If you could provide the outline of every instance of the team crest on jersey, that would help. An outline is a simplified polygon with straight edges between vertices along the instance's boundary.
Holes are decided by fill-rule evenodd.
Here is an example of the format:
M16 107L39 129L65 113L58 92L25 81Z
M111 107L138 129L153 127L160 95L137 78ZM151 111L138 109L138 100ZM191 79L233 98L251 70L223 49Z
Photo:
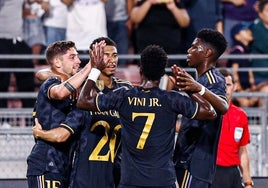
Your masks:
M239 127L236 127L234 133L234 137L236 142L239 142L241 139L243 132L243 128Z
M96 83L96 85L100 92L103 91L103 90L105 86L104 85L104 81L102 80L97 80Z

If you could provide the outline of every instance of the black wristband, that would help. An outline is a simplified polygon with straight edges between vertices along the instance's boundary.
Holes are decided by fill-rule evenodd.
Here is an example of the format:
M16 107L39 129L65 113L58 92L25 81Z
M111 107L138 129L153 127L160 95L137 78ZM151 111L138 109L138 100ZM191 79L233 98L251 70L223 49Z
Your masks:
M76 92L76 90L70 83L66 81L64 84L65 87L72 93Z

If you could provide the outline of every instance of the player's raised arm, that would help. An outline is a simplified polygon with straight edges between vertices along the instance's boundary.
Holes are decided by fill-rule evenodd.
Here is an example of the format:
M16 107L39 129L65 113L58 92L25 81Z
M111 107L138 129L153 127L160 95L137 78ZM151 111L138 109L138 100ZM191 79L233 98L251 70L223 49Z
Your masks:
M94 93L94 89L95 83L99 76L101 72L101 70L105 68L105 62L103 61L104 53L104 49L105 45L106 45L104 41L99 42L101 43L97 43L94 45L92 50L90 50L90 57L92 65L92 68L88 76L88 78L83 86L77 102L77 107L81 109L88 110L97 110L96 106L94 103L93 99Z

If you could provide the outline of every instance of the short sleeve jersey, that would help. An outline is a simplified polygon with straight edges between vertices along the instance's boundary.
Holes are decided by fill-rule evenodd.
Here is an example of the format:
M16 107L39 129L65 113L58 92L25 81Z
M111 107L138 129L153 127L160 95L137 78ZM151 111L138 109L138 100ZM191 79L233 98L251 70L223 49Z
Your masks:
M224 166L231 166L238 165L240 164L239 153L239 147L247 145L250 141L250 137L248 125L248 119L247 115L244 110L232 104L231 103L229 109L226 114L224 114L222 123L222 127L219 144L218 146L217 165Z
M178 113L190 118L194 118L200 109L199 105L188 97L184 96L177 92L168 92L158 88L145 89L141 87L135 87L131 89L127 89L123 87L108 93L105 95L98 95L95 99L96 106L99 108L99 111L103 111L111 109L116 109L119 113L122 126L122 152L121 175L121 184L133 186L169 186L175 183L175 172L174 165L172 160L174 143L175 129L175 125Z
M196 120L192 120L186 117L182 117L181 126L178 136L178 139L176 144L174 158L176 165L188 169L193 176L206 181L211 182L215 172L216 160L217 148L221 126L222 115L217 113L217 118L214 120L208 120L202 121ZM212 68L200 76L197 81L207 88L207 89L226 100L225 80L224 76L220 73L214 68Z
M86 113L85 124L84 128L81 133L79 141L79 147L75 159L73 171L72 173L71 188L83 188L87 187L94 188L109 188L114 187L114 179L113 172L115 161L116 156L121 148L121 124L119 120L119 115L117 111L113 110L106 110L108 111L97 112L93 112L89 111ZM123 86L127 88L132 88L130 82L115 78L113 78L113 89L115 89ZM99 80L96 85L100 88L104 88L101 93L107 93L112 90L102 84L102 87Z
M37 98L35 107L36 113L35 117L37 117L41 125L43 130L47 130L55 128L60 126L65 128L73 134L66 142L62 143L52 143L37 139L35 144L30 154L27 159L28 166L27 175L41 175L46 172L57 173L62 174L65 178L69 177L73 152L74 150L75 142L74 142L76 134L75 133L80 130L83 120L83 111L76 108L76 100L69 98L62 100L53 100L49 98L49 89L54 85L62 83L58 79L54 78L50 78L41 85Z

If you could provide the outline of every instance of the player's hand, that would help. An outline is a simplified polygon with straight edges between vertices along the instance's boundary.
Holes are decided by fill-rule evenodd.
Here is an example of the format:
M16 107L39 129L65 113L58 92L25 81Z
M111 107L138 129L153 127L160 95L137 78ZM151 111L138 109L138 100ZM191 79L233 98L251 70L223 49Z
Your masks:
M38 139L38 133L41 129L42 131L42 127L37 118L33 119L35 120L35 124L32 129L33 134L36 139Z
M189 92L194 92L192 93L199 92L201 89L201 84L199 83L189 74L182 68L175 65L174 64L171 68L174 75L175 76L176 84L178 87L180 91Z
M101 42L93 44L92 50L90 50L90 61L92 65L92 67L96 68L100 70L103 70L106 66L105 62L104 61L104 48L106 45L105 41L101 41Z

